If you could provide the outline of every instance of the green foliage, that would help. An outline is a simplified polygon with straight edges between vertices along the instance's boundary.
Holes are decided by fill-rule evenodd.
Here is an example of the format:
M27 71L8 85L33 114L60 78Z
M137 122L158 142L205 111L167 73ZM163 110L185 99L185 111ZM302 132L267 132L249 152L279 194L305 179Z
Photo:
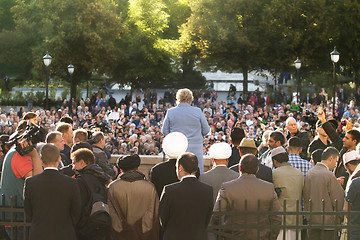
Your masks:
M52 79L62 79L68 83L72 97L78 94L77 86L91 78L93 72L101 75L105 72L113 82L130 85L135 88L158 87L166 85L176 85L201 86L204 81L194 69L209 70L218 69L229 72L247 72L253 69L265 69L275 72L294 72L293 62L298 56L303 63L301 73L309 84L315 78L312 73L331 73L331 63L329 54L336 45L341 55L339 64L346 70L341 74L353 79L359 87L360 52L359 31L360 2L351 0L319 0L299 1L277 0L96 0L1 0L0 7L0 74L14 73L22 79L32 79L34 86L44 82L46 71L41 58L48 52L54 58L48 70ZM75 67L74 75L70 77L66 68L71 62Z
M34 105L37 106L44 106L45 100L45 92L41 91L37 91L39 92L36 92L33 99L34 101Z
M68 99L69 91L69 89L65 87L63 92L61 94L61 98L64 99Z

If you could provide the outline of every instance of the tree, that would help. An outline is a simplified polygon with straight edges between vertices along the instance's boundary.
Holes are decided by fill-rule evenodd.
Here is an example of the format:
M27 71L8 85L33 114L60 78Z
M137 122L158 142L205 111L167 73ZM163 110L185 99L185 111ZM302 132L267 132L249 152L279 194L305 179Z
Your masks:
M29 61L33 70L29 69L27 71L38 72L43 72L42 56L48 51L53 58L53 62L50 67L53 75L63 77L69 81L71 85L71 97L76 99L76 88L79 83L89 78L92 72L104 73L109 70L112 63L116 58L116 54L114 42L120 38L123 27L113 2L106 0L84 0L64 1L56 0L52 1L42 0L31 0L29 1L20 1L13 8L16 30L14 33L19 35L18 40L22 36L26 36L24 41L19 43L23 47L27 48L30 57L24 60ZM67 72L66 68L71 62L75 67L74 77L70 79L66 76ZM17 45L14 45L12 49L16 49Z
M248 71L259 66L264 55L264 47L260 45L263 32L261 26L264 7L270 2L267 0L256 1L250 0L227 0L223 1L209 0L194 1L191 7L192 13L187 25L187 33L194 38L196 46L201 52L201 58L200 67L215 70L219 69L223 71L231 72L241 70L244 76L243 89L245 93L248 91L248 79L247 75Z

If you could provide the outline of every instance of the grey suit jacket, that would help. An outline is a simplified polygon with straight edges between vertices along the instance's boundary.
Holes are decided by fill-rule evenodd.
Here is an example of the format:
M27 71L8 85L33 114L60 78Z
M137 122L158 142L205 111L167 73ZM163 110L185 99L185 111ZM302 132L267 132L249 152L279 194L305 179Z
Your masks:
M203 144L203 138L210 130L209 125L203 113L200 108L193 107L189 104L185 103L180 103L175 107L168 110L164 120L164 123L162 129L162 134L166 135L172 132L180 132L184 134L188 139L189 145L196 144Z
M233 180L239 177L239 173L227 168L226 166L217 166L201 175L200 174L199 180L204 183L211 186L213 189L213 199L215 203L217 196L222 184L229 181Z
M216 201L214 208L214 212L223 211L230 211L234 210L243 211L272 211L276 212L280 211L280 206L279 201L275 192L273 184L259 179L254 175L243 175L238 178L229 182L223 184L219 192L219 196ZM264 213L259 216L255 215L251 215L237 214L234 216L226 215L223 219L224 222L220 223L224 225L234 224L239 226L233 234L240 239L246 238L250 240L260 239L263 240L276 239L279 232L279 229L267 227L259 229L259 239L257 236L257 229L245 229L241 227L246 221L247 225L269 225L280 225L282 221L281 219L281 215L269 215ZM214 215L211 221L213 225L218 225L220 220ZM247 209L245 209L245 201L247 201ZM258 207L258 201L260 201L260 210Z

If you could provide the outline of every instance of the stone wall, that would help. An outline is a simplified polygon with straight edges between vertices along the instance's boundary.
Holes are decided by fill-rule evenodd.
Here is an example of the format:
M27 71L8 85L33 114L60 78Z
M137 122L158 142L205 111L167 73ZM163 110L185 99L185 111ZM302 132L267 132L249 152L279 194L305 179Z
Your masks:
M163 156L144 155L140 155L141 160L141 164L139 168L139 171L145 174L148 179L150 169L156 164L167 160L166 157L164 160ZM210 158L204 156L204 170L205 172L211 169L212 165L211 160ZM123 155L112 155L110 162L112 164L116 164L117 159Z

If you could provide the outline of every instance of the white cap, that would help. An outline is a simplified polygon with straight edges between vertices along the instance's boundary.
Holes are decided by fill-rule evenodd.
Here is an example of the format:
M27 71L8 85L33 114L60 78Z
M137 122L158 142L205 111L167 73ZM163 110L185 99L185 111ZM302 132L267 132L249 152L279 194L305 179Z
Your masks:
M351 161L355 160L360 159L360 155L358 151L354 150L344 153L343 158L343 163L344 165Z
M280 146L280 147L275 148L271 150L271 158L277 155L282 153L286 153L286 149L285 151L284 147Z
M188 141L185 135L179 132L173 132L166 135L166 136L163 140L162 146L163 150L168 157L172 159L177 159L180 154L185 153L188 147Z
M216 159L227 159L231 156L232 152L231 146L228 143L222 142L218 143L216 143L211 146L209 150L209 154L211 158Z

